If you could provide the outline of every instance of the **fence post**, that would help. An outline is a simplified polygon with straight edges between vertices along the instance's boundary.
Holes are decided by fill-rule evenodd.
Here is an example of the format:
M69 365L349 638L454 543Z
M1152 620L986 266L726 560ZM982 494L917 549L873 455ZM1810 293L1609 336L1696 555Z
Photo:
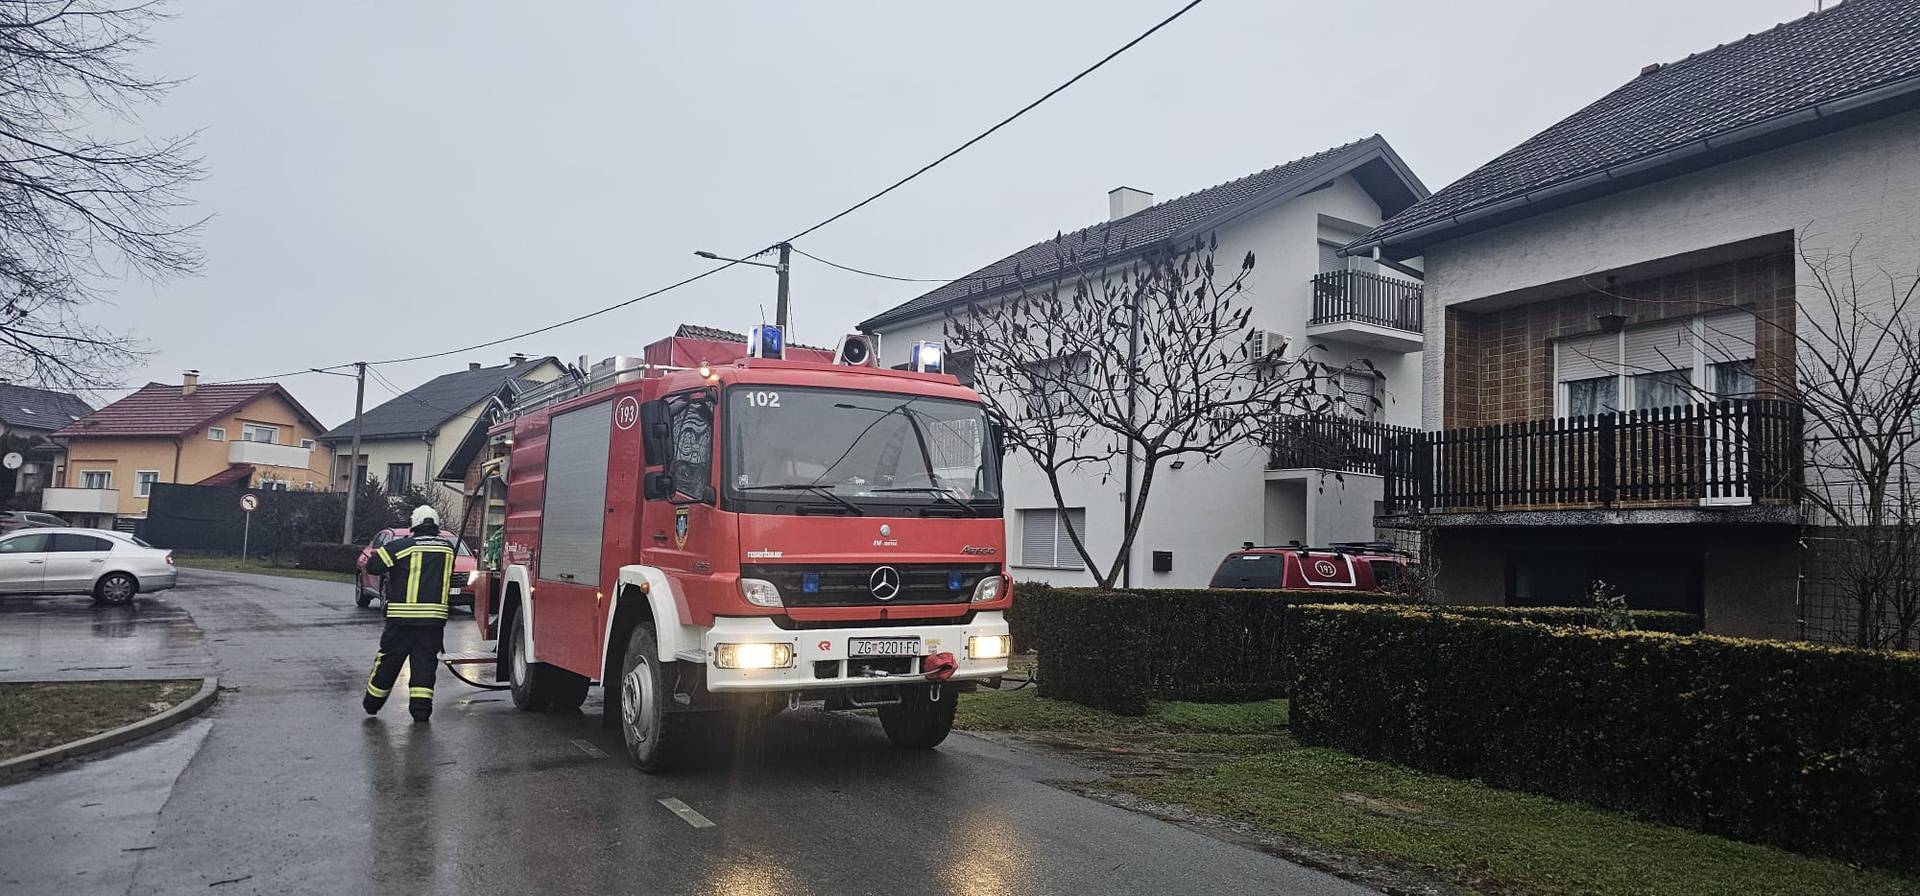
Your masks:
M1419 510L1428 510L1432 508L1434 487L1432 438L1435 434L1424 431L1413 435L1413 449L1412 454L1414 482Z
M1616 413L1606 413L1599 416L1597 436L1599 501L1603 507L1612 507L1616 499L1617 473L1617 438Z

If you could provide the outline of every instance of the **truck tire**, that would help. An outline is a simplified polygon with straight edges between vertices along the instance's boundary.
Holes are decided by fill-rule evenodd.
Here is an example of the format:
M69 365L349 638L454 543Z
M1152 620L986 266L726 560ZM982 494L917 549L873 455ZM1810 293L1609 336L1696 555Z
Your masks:
M911 686L903 688L901 703L879 707L878 714L885 732L894 745L901 748L922 750L934 748L946 739L953 726L956 710L956 694L950 690L944 690L937 699L932 698L933 690L927 687Z
M550 698L541 676L536 674L536 664L528 661L523 650L526 607L522 606L516 615L508 638L502 642L503 649L508 651L507 661L511 699L516 708L524 711L539 712L544 711L550 703Z
M658 773L668 770L678 758L677 750L685 736L685 717L669 712L671 677L657 654L657 641L652 625L643 622L631 629L623 659L620 681L620 727L630 760L642 772Z

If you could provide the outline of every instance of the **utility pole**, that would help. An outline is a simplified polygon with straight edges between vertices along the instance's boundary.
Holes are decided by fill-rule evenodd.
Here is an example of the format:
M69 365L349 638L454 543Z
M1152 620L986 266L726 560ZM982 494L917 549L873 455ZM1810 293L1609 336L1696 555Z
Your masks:
M349 483L342 543L354 543L354 525L357 497L362 477L359 471L359 461L362 444L362 429L367 362L356 362L356 394L351 451L349 462Z
M791 244L782 242L776 245L778 250L777 277L777 290L776 323L784 334L788 328L789 308L789 279Z

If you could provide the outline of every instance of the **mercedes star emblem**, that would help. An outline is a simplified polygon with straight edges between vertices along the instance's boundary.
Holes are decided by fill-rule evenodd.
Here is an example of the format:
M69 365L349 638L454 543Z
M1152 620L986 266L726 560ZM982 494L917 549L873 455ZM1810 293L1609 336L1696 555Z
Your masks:
M875 569L870 577L870 591L876 599L883 601L891 600L899 594L901 582L899 572L891 566L883 566Z
M879 534L883 537L891 537L891 527L887 524L882 524L879 529Z

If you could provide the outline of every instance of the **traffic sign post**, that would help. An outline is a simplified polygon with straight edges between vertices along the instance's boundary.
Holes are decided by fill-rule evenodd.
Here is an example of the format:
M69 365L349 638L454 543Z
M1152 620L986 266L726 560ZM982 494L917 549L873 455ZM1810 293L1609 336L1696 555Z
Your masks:
M245 513L243 525L243 536L242 559L243 563L249 556L250 524L252 513L259 507L259 499L256 494L249 492L243 494L240 499L240 507Z

